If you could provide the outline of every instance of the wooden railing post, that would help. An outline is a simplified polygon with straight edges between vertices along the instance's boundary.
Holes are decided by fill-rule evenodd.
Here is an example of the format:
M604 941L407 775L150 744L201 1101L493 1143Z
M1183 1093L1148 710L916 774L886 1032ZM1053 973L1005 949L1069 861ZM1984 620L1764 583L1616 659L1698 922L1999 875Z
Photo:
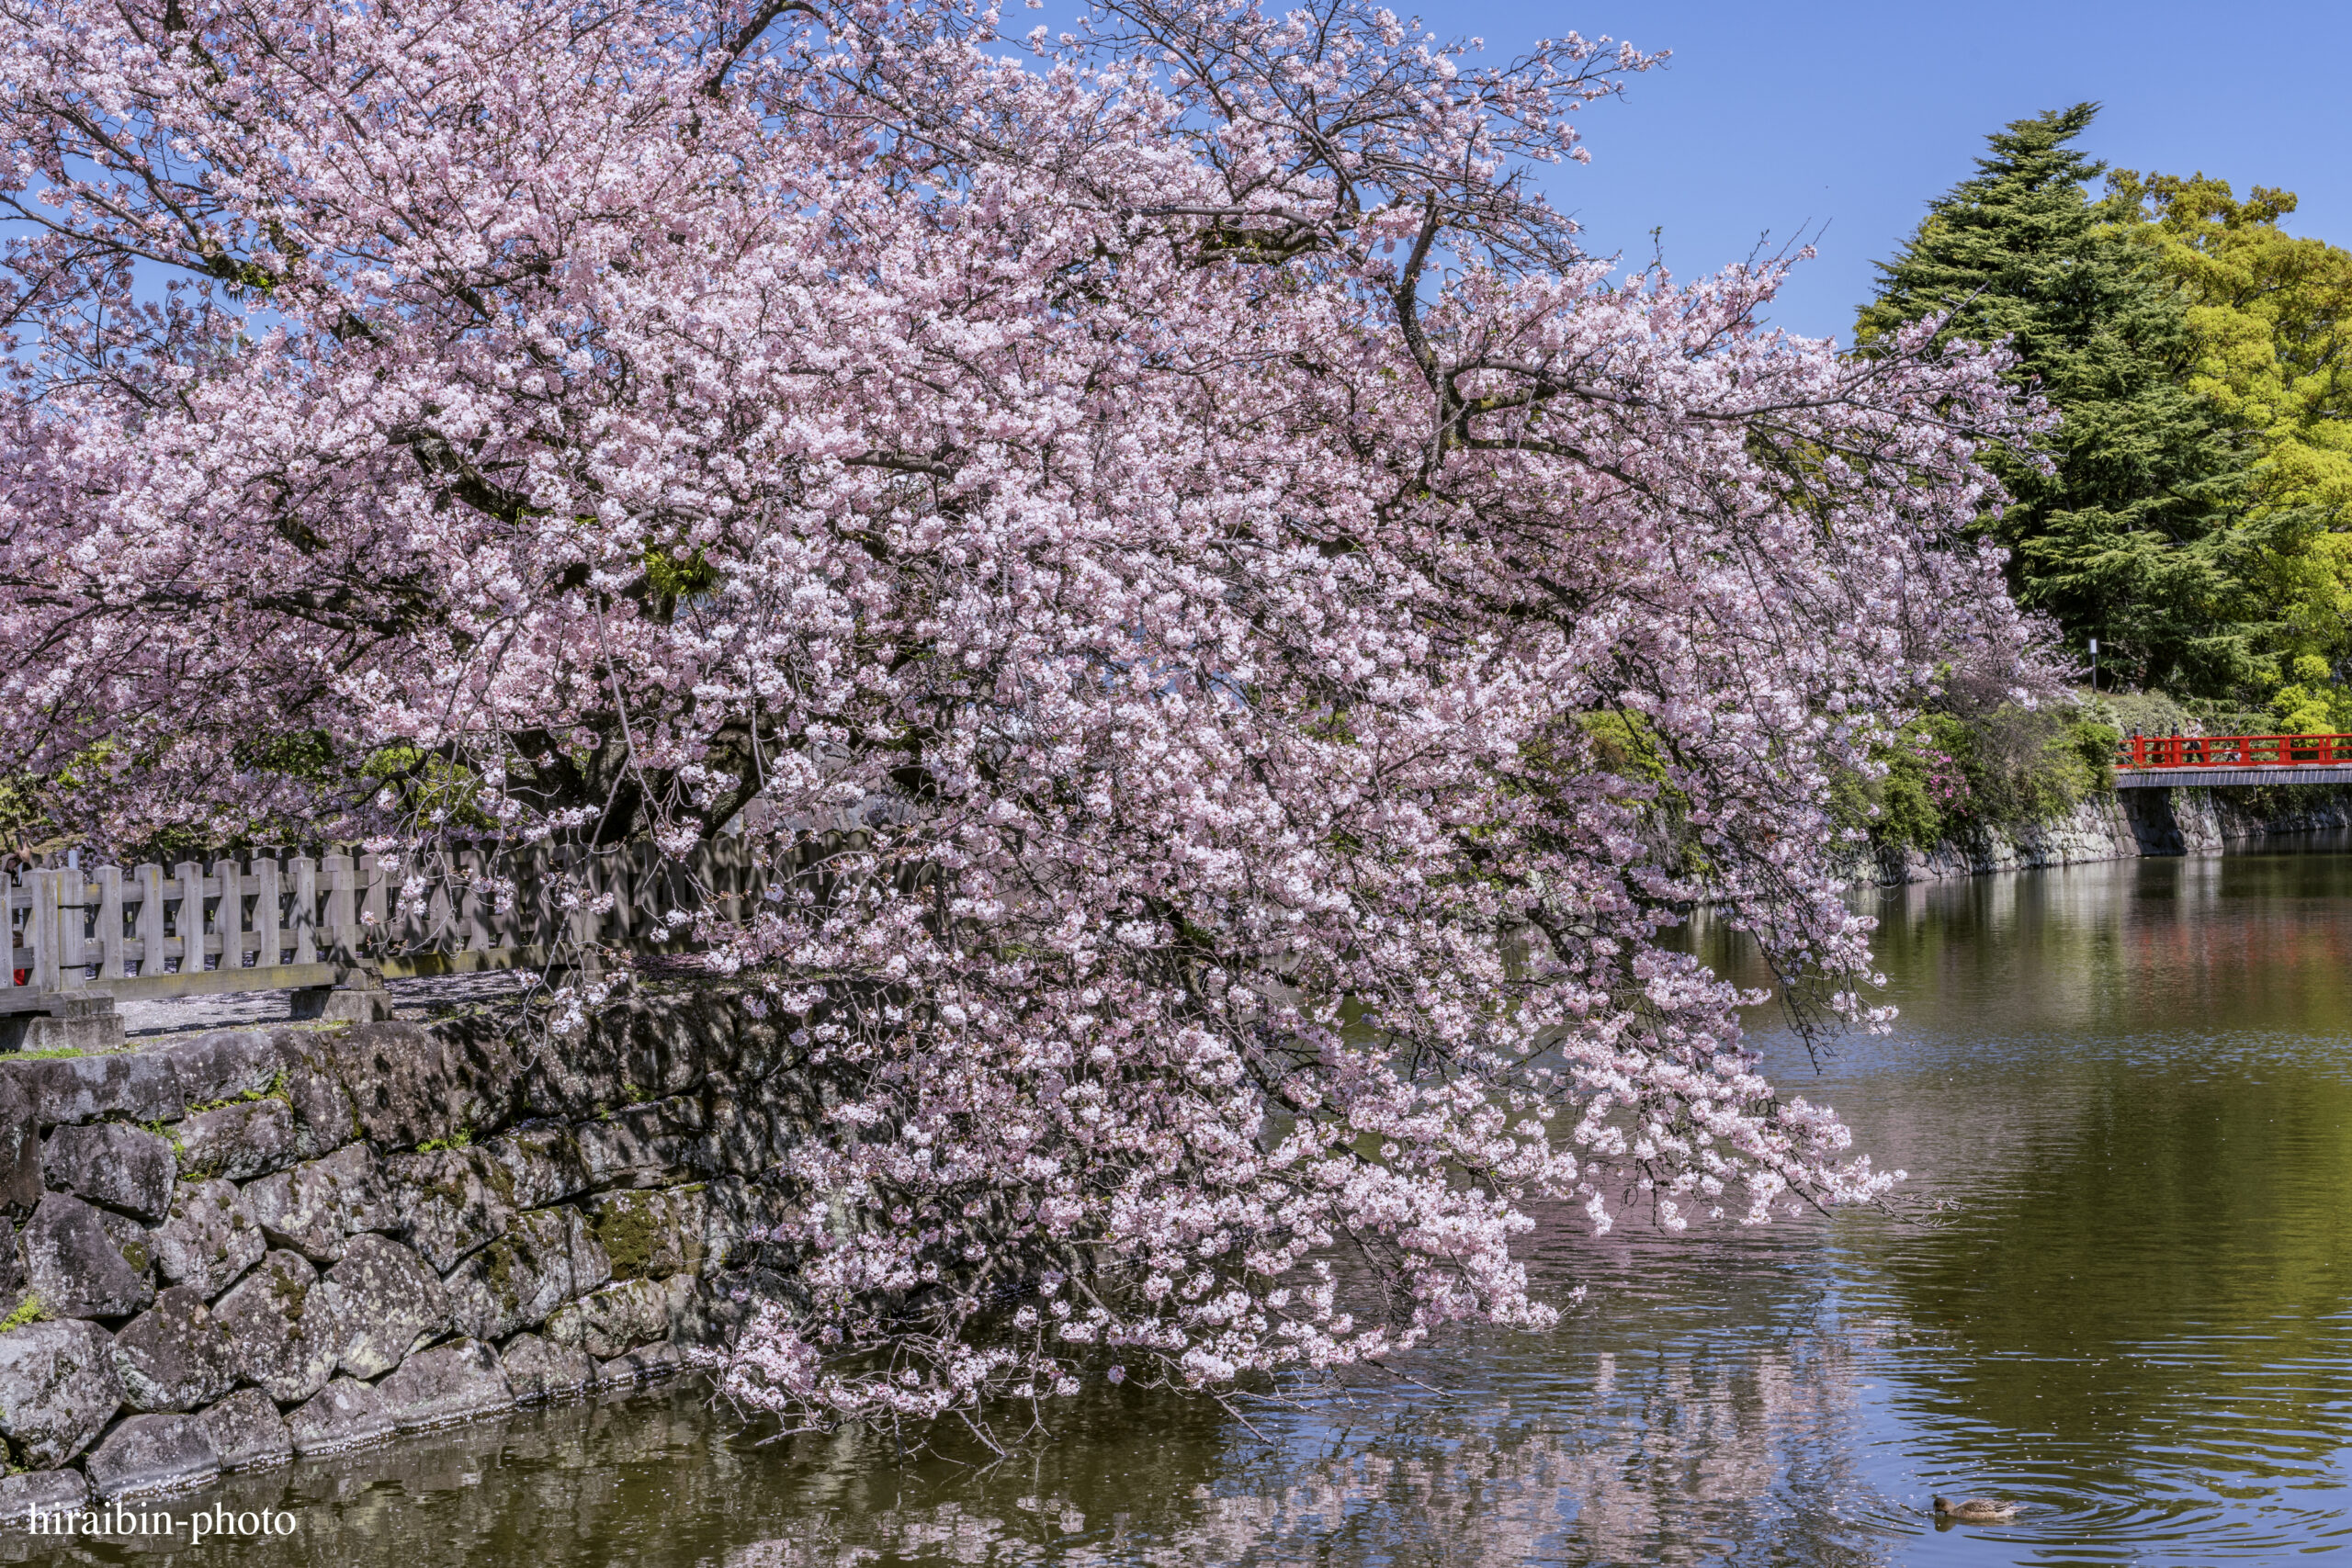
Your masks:
M126 977L124 917L121 869L110 864L94 868L98 890L98 977L102 980L119 980Z
M32 953L30 982L35 989L55 990L61 987L60 918L58 880L62 874L49 871L29 872L32 897L28 920Z
M219 896L215 909L215 923L220 946L220 969L244 968L245 931L243 901L245 891L243 874L232 857L216 863L212 869L212 878L218 882Z
M166 936L163 867L158 864L146 864L136 868L135 874L140 895L140 911L136 929L140 949L140 976L145 978L166 973Z
M325 939L322 951L345 963L356 962L360 954L356 917L356 877L352 855L337 852L322 856L326 885L324 915Z
M203 972L207 965L206 879L201 865L192 861L178 863L175 869L181 897L176 924L181 956L180 974Z
M293 964L315 963L319 954L318 930L319 890L316 863L308 857L297 854L287 864L292 889L289 913L292 928Z
M253 861L251 869L255 896L253 923L256 949L255 968L276 967L281 963L283 937L281 916L283 886L280 863L272 852L265 852L261 858Z

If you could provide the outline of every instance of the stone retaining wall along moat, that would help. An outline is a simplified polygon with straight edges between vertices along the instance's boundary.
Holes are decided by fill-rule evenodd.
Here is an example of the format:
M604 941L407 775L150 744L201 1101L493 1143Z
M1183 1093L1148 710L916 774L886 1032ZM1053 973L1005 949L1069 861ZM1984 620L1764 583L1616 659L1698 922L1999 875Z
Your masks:
M0 1484L0 1517L209 1478L600 1386L664 1375L735 1327L749 1296L781 1281L756 1276L757 1238L775 1219L755 1175L774 1167L811 1111L784 1032L707 994L624 1002L582 1040L532 1043L478 1021L311 1024L174 1037L104 1053L0 1057L0 1427L11 1472Z

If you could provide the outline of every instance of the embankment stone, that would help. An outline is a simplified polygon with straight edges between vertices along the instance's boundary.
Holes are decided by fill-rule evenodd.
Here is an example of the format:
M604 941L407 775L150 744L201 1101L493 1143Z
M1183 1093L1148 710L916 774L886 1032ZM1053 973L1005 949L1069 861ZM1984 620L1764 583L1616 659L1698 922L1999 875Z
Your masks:
M515 1213L489 1179L490 1160L484 1150L469 1147L390 1156L383 1161L382 1173L387 1203L401 1221L405 1239L438 1271L446 1274L466 1258L506 1232Z
M188 1108L213 1106L240 1098L266 1093L277 1085L294 1055L274 1034L253 1030L218 1031L179 1040L163 1048L173 1062L175 1076Z
M419 1339L445 1332L450 1321L450 1298L439 1277L415 1251L381 1236L369 1235L351 1238L343 1258L325 1273L316 1293L317 1301L343 1330L337 1365L345 1372L362 1379L374 1378L400 1365Z
M327 1383L343 1348L341 1327L318 1300L318 1277L311 1263L297 1253L281 1250L269 1253L256 1269L213 1307L213 1316L231 1337L230 1354L243 1379L253 1382L283 1404L311 1398Z
M588 1294L557 1311L548 1318L545 1333L549 1341L581 1349L599 1361L615 1358L648 1342L667 1339L693 1296L694 1281L681 1275L669 1280L639 1279L612 1285Z
M655 1185L694 1168L703 1145L700 1106L691 1100L672 1099L615 1111L609 1119L581 1123L574 1137L588 1173L590 1188L639 1187Z
M165 1217L176 1174L176 1159L171 1144L162 1136L118 1122L60 1126L47 1138L42 1156L42 1175L47 1187L74 1192L88 1201L154 1222Z
M219 1177L240 1182L288 1168L302 1156L291 1108L283 1099L267 1098L231 1104L188 1116L175 1128L181 1141L183 1168L191 1173Z
M153 1414L131 1416L114 1428L90 1455L85 1466L92 1489L101 1497L200 1484L219 1477L220 1465L201 1420L194 1416Z
M490 1128L503 1124L514 1115L521 1045L503 1035L475 1032L461 1040L444 1032L394 1023L358 1023L339 1033L323 1037L321 1050L348 1094L363 1135L383 1148L413 1147L466 1127Z
M174 1066L167 1054L147 1050L93 1055L10 1062L4 1065L26 1090L38 1123L44 1127L91 1121L103 1116L119 1115L136 1123L178 1119L186 1106Z
M538 1210L590 1190L593 1181L573 1130L568 1127L522 1129L489 1142L481 1151L486 1159L483 1175L502 1201L517 1210Z
M589 1356L576 1348L556 1345L538 1336L526 1334L509 1340L501 1352L501 1360L515 1398L521 1402L532 1402L571 1395L587 1388L594 1376L594 1363Z
M242 1190L254 1220L272 1245L291 1248L318 1263L331 1263L343 1258L349 1235L390 1227L397 1222L385 1201L375 1155L364 1145L353 1144L322 1159L309 1162L249 1183Z
M389 1417L401 1429L413 1429L472 1419L513 1407L516 1397L499 1357L490 1347L473 1339L461 1339L413 1355L377 1387Z
M19 1220L29 1215L43 1191L40 1170L42 1145L31 1100L17 1074L0 1073L0 1213Z
M30 1509L46 1513L82 1508L90 1495L85 1475L77 1469L29 1471L0 1478L0 1522L21 1528Z
M67 1462L97 1437L122 1404L123 1391L114 1360L110 1337L96 1324L81 1321L35 1323L0 1335L0 1430L35 1468L52 1468Z
M597 1363L594 1382L598 1387L619 1387L649 1382L693 1371L695 1364L684 1347L665 1343L645 1346Z
M389 1437L396 1429L378 1391L369 1384L347 1378L338 1378L289 1416L286 1424L295 1450L303 1455L334 1452Z
M138 1412L187 1412L223 1397L234 1385L237 1376L229 1333L213 1316L198 1289L182 1285L160 1292L153 1306L123 1328L114 1338L113 1348L128 1406Z
M699 1187L678 1189L626 1190L598 1195L587 1207L590 1227L608 1258L614 1280L662 1277L700 1269L704 1256L704 1238L710 1203L707 1193Z
M563 1303L603 1284L610 1276L609 1263L575 1210L552 1208L520 1215L503 1236L465 1261L448 1279L453 1325L458 1332L485 1340L502 1339L517 1331L537 1326Z
M156 1267L166 1282L192 1286L209 1299L218 1295L262 1258L268 1247L240 1191L231 1182L220 1179L184 1180L176 1189L164 1222L150 1234Z
M252 1469L285 1462L293 1457L291 1438L275 1404L259 1388L240 1389L205 1410L198 1418L223 1470Z
M137 1313L152 1303L153 1291L146 1277L145 1247L135 1260L126 1255L107 1222L111 1217L136 1233L136 1223L107 1214L75 1198L56 1192L46 1194L26 1229L22 1243L27 1287L53 1316L74 1318L112 1318Z

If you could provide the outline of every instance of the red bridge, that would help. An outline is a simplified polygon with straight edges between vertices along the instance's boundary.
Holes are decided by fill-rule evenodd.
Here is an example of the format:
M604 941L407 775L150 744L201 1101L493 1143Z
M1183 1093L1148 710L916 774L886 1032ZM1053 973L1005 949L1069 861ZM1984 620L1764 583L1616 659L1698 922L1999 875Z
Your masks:
M2115 762L2117 788L2276 784L2352 783L2352 735L2181 736L2134 736L2120 744Z

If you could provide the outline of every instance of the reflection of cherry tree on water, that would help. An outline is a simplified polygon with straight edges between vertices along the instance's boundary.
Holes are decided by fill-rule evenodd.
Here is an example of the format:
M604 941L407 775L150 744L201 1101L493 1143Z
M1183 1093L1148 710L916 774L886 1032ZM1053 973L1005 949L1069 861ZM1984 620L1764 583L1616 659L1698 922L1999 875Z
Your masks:
M1548 1323L1511 1249L1532 1194L1740 1222L1885 1190L1828 1111L1773 1093L1740 1044L1733 989L1655 939L1698 874L1835 1013L1860 1016L1866 929L1838 899L1826 780L1894 734L1939 666L2012 662L2021 637L1990 559L1958 536L1996 496L1973 452L2019 427L1988 355L1926 352L1927 326L1865 361L1758 329L1779 267L1612 279L1526 186L1528 164L1579 155L1567 117L1644 60L1570 38L1495 69L1351 0L1278 17L1190 0L1118 0L1082 39L1002 39L996 16L918 3L446 6L7 0L11 318L21 339L5 429L6 761L54 778L58 810L104 839L258 820L418 848L469 822L526 841L651 841L674 857L724 829L790 876L749 923L695 931L835 1095L781 1176L798 1206L775 1242L806 1293L762 1316L727 1375L737 1397L809 1419L927 1417L1106 1375L1201 1388L1378 1359L1450 1322ZM1346 1247L1385 1285L1380 1311L1350 1313L1317 1259ZM812 846L781 824L864 806L867 830ZM1645 849L1654 799L1689 829L1682 863ZM1597 766L1597 715L1656 769ZM560 1032L605 996L574 984L553 1016Z
M1057 1562L1167 1565L1283 1563L1303 1561L1680 1564L1740 1560L1867 1564L1894 1556L1883 1521L1894 1510L1847 1457L1869 1349L1854 1345L1850 1324L1757 1353L1696 1354L1687 1341L1662 1354L1597 1354L1589 1385L1524 1400L1480 1396L1413 1407L1315 1404L1307 1413L1284 1413L1264 1444L1233 1427L1234 1444L1209 1458L1178 1450L1117 1495L1118 1511L1106 1515L1094 1469L1049 1463L1033 1479L1021 1461L1024 1495L942 1499L925 1487L846 1507L815 1500L788 1535L735 1549L729 1568L798 1568L940 1555L966 1563L1024 1563L1048 1551ZM871 1439L876 1468L892 1458L885 1439Z

